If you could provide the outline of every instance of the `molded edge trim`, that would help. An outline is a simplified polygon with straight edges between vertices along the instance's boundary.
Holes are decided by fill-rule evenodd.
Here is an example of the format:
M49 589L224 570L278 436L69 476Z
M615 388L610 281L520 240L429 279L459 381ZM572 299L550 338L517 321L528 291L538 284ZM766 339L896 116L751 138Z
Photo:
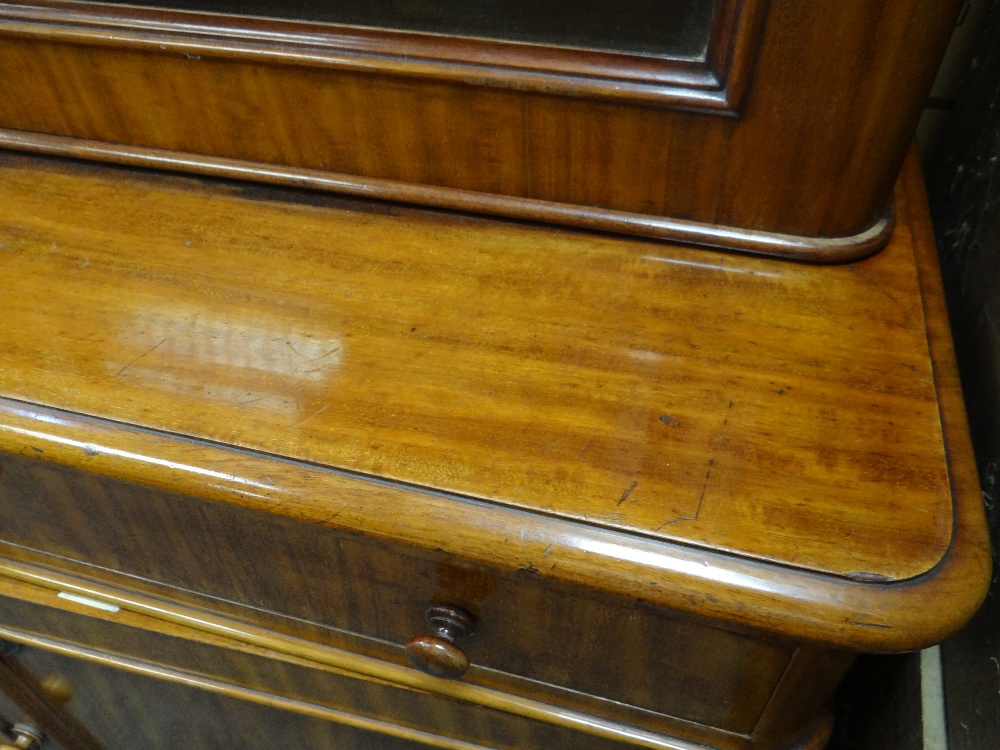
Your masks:
M699 245L733 251L817 263L841 263L862 259L883 248L890 238L896 221L890 202L883 215L864 231L849 236L830 238L797 236L591 207L480 192L261 163L7 129L0 129L0 148L106 162L123 165L267 183L501 217Z
M758 47L767 0L741 0L726 28L718 28L719 18L713 19L709 54L704 61L452 35L317 22L142 7L126 7L90 2L30 0L24 4L0 2L0 30L2 34L50 42L112 46L162 53L167 51L279 65L305 65L404 76L462 84L520 90L734 116L749 83L754 55ZM720 70L713 57L731 64Z
M327 720L362 730L391 736L444 750L486 750L485 746L452 739L374 719L369 718L295 699L287 698L155 664L100 651L88 647L0 625L0 638L61 655L140 675L161 679L195 688L276 708Z
M798 643L811 643L853 651L910 651L941 641L963 626L981 604L989 584L991 563L984 513L948 329L930 224L925 211L908 211L928 316L928 340L933 361L952 485L955 518L952 544L937 565L918 577L895 582L853 580L604 528L287 459L283 459L0 397L0 449L139 484L282 516L500 570L517 571L671 609L736 629ZM899 187L909 203L925 201L918 165L911 156ZM422 513L413 513L416 493ZM329 497L342 501L334 512Z
M478 705L588 734L653 750L705 750L703 745L641 729L570 709L464 682L434 677L414 669L231 620L207 613L28 566L0 559L0 576L54 590L66 590L115 604L124 610L339 669L346 672L388 681L396 685ZM117 667L298 712L451 750L473 750L481 746L362 717L295 699L282 698L258 691L137 661L130 658L107 655L86 647L64 644L56 639L28 634L0 625L0 637Z
M979 604L982 584L974 578L981 566L964 558L982 548L954 544L942 562L928 574L897 583L873 583L816 573L607 529L478 500L363 477L339 470L305 464L0 398L0 450L162 490L217 501L375 539L426 554L447 556L490 568L524 573L617 596L637 599L753 634L859 651L911 650L943 639L961 626Z

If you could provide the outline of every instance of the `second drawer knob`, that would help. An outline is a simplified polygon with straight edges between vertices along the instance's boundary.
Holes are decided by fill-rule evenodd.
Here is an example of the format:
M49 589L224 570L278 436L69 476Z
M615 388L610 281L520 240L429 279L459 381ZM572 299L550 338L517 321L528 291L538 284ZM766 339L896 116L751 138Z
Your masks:
M475 620L468 612L456 607L437 605L426 609L425 618L433 633L415 637L406 644L406 653L415 666L425 672L434 676L452 679L457 679L466 673L470 665L468 658L462 650L456 645L456 641L472 634L475 628Z

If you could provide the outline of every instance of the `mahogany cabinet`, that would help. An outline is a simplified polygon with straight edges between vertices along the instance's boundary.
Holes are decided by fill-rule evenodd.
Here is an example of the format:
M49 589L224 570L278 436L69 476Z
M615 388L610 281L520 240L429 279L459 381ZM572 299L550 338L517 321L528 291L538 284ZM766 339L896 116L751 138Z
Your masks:
M309 191L163 174L6 152L0 160L0 639L28 645L0 670L23 687L63 678L76 696L49 707L46 732L67 750L67 725L95 747L156 746L164 735L203 747L229 747L242 732L310 747L373 747L785 750L823 747L829 730L828 699L857 653L916 649L948 637L978 608L989 579L989 549L918 167L911 160L896 191L897 229L885 250L861 262L820 267L320 195ZM174 730L179 705L190 705L192 722Z
M276 0L139 0L131 5L55 0L0 1L0 146L143 166L252 179L324 190L818 261L840 261L865 256L885 244L892 229L890 195L961 2L957 0L631 0L626 4L597 0L523 0L443 2L420 0L356 0L280 2Z

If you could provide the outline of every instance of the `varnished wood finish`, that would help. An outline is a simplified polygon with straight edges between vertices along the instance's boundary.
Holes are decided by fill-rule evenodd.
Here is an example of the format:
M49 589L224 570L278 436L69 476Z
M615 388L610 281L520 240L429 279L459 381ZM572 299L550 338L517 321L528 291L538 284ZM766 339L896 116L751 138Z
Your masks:
M196 672L223 684L254 691L261 701L297 700L301 710L326 710L326 717L367 729L413 738L406 728L435 733L441 746L448 747L448 740L471 741L498 748L603 746L634 746L665 750L691 750L690 742L728 750L744 750L748 738L698 725L666 724L661 734L504 695L447 680L441 680L306 641L297 640L172 605L118 593L56 575L49 577L0 578L0 603L7 627L0 626L4 637L117 666L134 669L136 660L190 674ZM77 593L95 601L115 602L121 610L110 613L58 597L57 591ZM49 590L35 584L57 587Z
M832 722L832 711L824 710L834 699L833 688L838 685L855 659L855 654L842 651L803 648L798 649L785 672L766 709L761 715L754 728L752 740L754 746L775 747L802 746L802 750L824 747L830 734Z
M952 544L952 497L914 251L918 236L903 198L898 242L864 264L828 270L729 258L676 248L471 221L450 225L420 211L387 216L362 203L331 210L293 203L304 194L251 194L179 179L162 181L12 159L3 173L5 363L0 388L10 398L86 413L99 404L103 417L480 498L474 523L501 541L496 562L516 570L530 564L544 574L583 541L533 533L534 526L594 535L583 555L638 562L645 554L698 555L658 544L657 538L779 563L774 572L794 582L799 567L866 584L913 578L935 569ZM171 441L70 416L53 420L8 402L7 446L37 458L18 431L52 432L64 463L217 500L237 491L241 505L409 542L432 548L463 544L457 499L295 464L276 466L264 459L199 443ZM34 302L58 282L60 303L41 308ZM700 574L663 560L660 574ZM548 514L506 514L497 504ZM740 571L761 568L726 557Z
M952 544L952 498L910 226L902 226L898 242L865 264L829 269L731 258L678 248L474 221L450 222L438 215L350 203L331 209L293 202L309 196L138 177L10 158L0 175L4 335L0 395L460 495L531 512L504 532L532 556L511 555L544 571L558 560L548 537L521 536L538 513L625 533L638 544L672 541L864 582L905 580L932 571ZM397 497L419 524L423 503L455 505L455 500L412 490L288 464L285 472L329 487L319 494L252 474L253 457L230 451L231 464L206 493L238 476L246 504L312 520L365 512L354 492ZM133 460L95 431L93 449L76 463L135 479L160 461ZM155 440L171 469L174 476L210 446ZM343 520L378 537L401 525L399 513ZM57 285L57 304L36 304ZM70 415L52 428L76 424Z
M843 0L834 4L771 0L765 20L762 2L723 3L728 10L743 9L726 55L725 94L693 79L659 92L680 107L721 106L742 98L739 115L693 112L618 101L637 92L628 82L629 64L612 63L602 68L614 83L601 89L592 74L539 73L539 54L526 58L536 69L523 68L506 52L478 58L475 67L454 62L471 56L459 42L419 46L414 38L401 56L393 36L268 21L251 22L154 10L129 10L85 3L39 2L0 5L0 72L9 87L0 104L1 141L8 146L288 182L399 200L621 231L823 261L843 260L872 252L888 235L885 207L959 4L958 0ZM455 59L434 58L445 48Z
M418 635L406 643L406 653L414 665L431 675L453 679L461 677L468 671L470 664L469 659L455 641L466 638L473 634L475 627L475 618L462 609L446 605L435 605L427 610L426 617L428 624L434 631L432 635Z
M896 220L890 208L869 227L855 235L833 238L822 237L814 238L720 226L683 219L659 218L638 214L439 187L416 185L394 180L378 180L293 167L274 167L245 161L205 156L193 157L186 153L0 129L0 146L23 151L103 161L124 165L193 173L314 189L363 197L371 197L478 213L493 214L515 219L564 224L574 227L741 250L745 252L824 262L835 262L864 256L882 247L891 234Z
M769 750L824 741L816 714L856 651L912 648L947 636L979 605L990 563L918 172L911 164L898 193L899 227L886 252L851 267L817 268L402 209L349 201L322 208L310 194L130 173L10 156L0 166L1 313L0 438L3 555L46 567L1 561L2 575L52 588L86 593L128 609L269 649L622 742L657 747L651 727L676 726L674 742ZM428 604L460 605L477 617L477 633L462 644L474 665L465 681L436 680L405 666L402 645L416 634Z
M702 57L577 47L492 37L475 37L390 28L392 23L344 25L330 18L290 20L307 6L289 9L263 2L253 7L239 2L228 12L185 11L178 3L146 3L146 9L119 3L58 1L35 3L3 3L0 15L11 34L107 43L110 36L152 50L177 49L192 38L211 39L214 49L223 56L331 69L404 76L403 80L423 79L609 100L684 107L695 110L737 112L749 85L768 0L696 0L703 5L714 5L706 54ZM334 14L346 9L342 2L339 8L316 8ZM187 33L177 37L179 22Z
M426 631L425 610L430 602L459 602L479 614L477 631L460 645L475 666L470 681L576 707L581 693L616 701L611 712L623 704L735 731L749 732L791 656L791 649L679 619L674 613L648 608L638 618L633 598L602 597L542 580L527 568L512 572L470 567L439 551L418 553L312 525L188 497L166 494L28 459L9 456L0 485L0 553L223 612L266 627L367 653L400 664L409 664L402 647ZM530 679L526 684L512 684L509 674ZM28 548L46 550L47 555L33 554ZM152 587L147 581L171 585Z
M57 644L45 644L54 647L49 651L31 647L21 658L26 668L41 673L59 673L88 686L90 690L67 707L66 714L87 721L105 748L139 747L165 750L182 746L214 748L236 747L261 750L285 746L316 748L320 750L428 750L435 747L445 750L484 750L482 746L458 741L438 743L430 736L427 742L365 731L347 724L330 721L329 711L291 710L295 702L276 700L269 704L253 693L195 676L186 676L166 669L110 658L103 663L92 660L66 658L65 652L74 653L74 649L57 649Z
M749 735L790 659L790 652L710 629L666 622L652 614L639 618L624 608L598 619L579 600L556 598L555 616L575 622L577 628L544 629L556 620L528 616L512 621L517 639L505 638L503 617L495 625L496 634L469 650L476 666L463 683L429 676L411 668L400 646L379 649L334 631L305 631L294 621L269 623L273 629L248 624L261 622L256 610L234 612L244 622L217 614L226 604L215 598L202 603L203 609L177 605L184 592L167 589L158 599L31 566L0 560L0 575L109 603L121 608L393 682L606 737L650 742L648 730L701 740L707 727L715 727L730 735ZM540 605L542 596L527 596L504 611L518 611ZM613 628L614 617L639 621L641 640L628 628ZM362 629L378 616L399 621L390 608L371 612ZM495 670L506 667L533 679L517 680ZM601 649L610 636L618 645L617 650ZM832 690L836 682L820 682L818 689ZM623 701L660 711L630 709ZM590 689L596 697L581 696L580 689ZM559 683L573 690L557 690ZM626 719L634 728L622 726Z

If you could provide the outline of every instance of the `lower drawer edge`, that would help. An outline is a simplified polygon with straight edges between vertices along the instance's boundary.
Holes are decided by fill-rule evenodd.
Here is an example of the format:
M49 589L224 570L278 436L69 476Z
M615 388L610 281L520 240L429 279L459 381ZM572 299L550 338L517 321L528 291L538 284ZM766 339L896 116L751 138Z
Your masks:
M0 559L0 636L96 661L116 660L111 666L233 695L245 700L282 703L281 708L337 722L340 714L370 731L403 732L408 739L432 747L462 748L487 747L502 750L543 746L549 750L610 750L632 746L665 750L703 750L706 746L723 750L742 750L748 746L748 737L678 721L677 736L656 733L630 725L461 682L433 678L415 670L232 621L217 616L13 562ZM317 681L347 683L374 697L363 714L346 710L318 694L330 689L314 687L312 695L301 686ZM307 670L311 678L292 680L287 677L249 678L239 667L220 668L234 650L264 669ZM69 593L119 611L92 609L57 597ZM211 654L199 660L191 652L207 649ZM394 723L384 717L394 711L399 715ZM11 585L18 599L9 598Z

